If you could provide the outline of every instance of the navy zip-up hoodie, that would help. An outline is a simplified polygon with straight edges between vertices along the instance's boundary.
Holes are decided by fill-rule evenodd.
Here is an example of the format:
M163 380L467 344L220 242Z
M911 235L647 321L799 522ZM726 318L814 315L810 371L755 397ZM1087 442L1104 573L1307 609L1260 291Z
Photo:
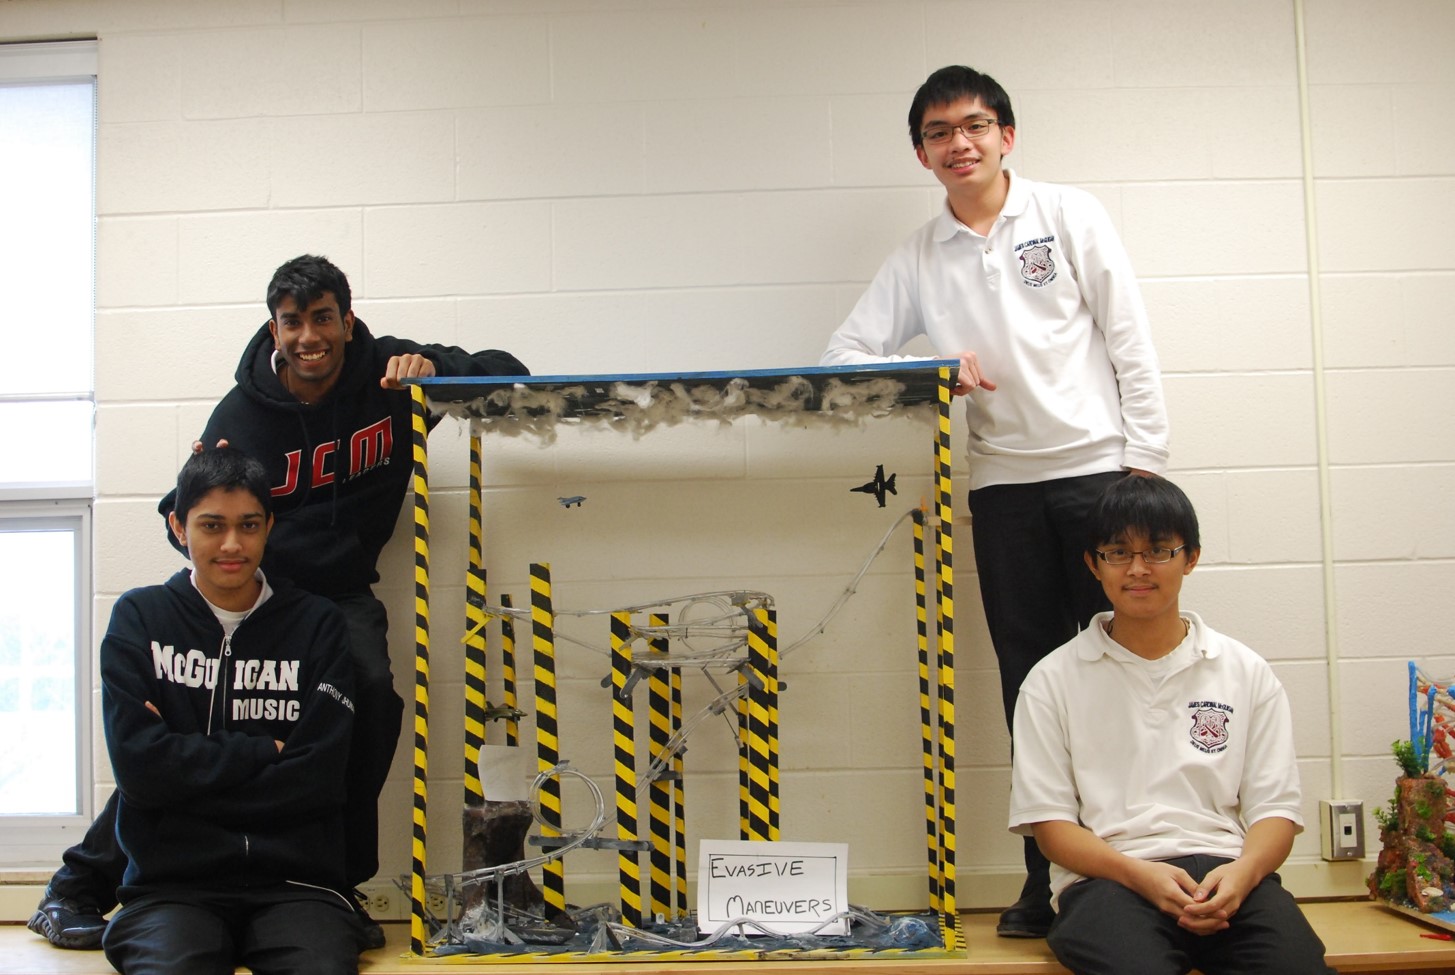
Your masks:
M412 408L409 390L384 390L379 383L390 357L413 353L427 357L442 376L528 375L528 369L513 356L497 349L471 353L457 347L418 343L389 336L373 336L362 321L355 317L339 381L320 402L306 406L285 390L271 363L275 344L265 322L246 347L236 372L236 386L216 405L200 440L210 448L221 438L263 463L270 477L276 522L262 563L270 578L287 577L315 594L334 596L365 593L378 578L375 562L391 536L412 474ZM164 517L173 507L172 493L158 505ZM431 429L439 417L428 418Z
M269 597L239 624L230 639L184 568L162 585L132 589L117 601L101 648L102 708L106 740L121 797L116 832L128 859L121 900L156 887L239 887L294 882L345 890L343 832L344 776L353 724L353 676L345 620L333 604L278 579Z

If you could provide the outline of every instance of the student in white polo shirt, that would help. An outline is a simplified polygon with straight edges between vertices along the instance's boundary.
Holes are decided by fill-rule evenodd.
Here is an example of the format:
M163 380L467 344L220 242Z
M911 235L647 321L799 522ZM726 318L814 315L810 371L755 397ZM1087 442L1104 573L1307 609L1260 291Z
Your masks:
M1032 835L1051 862L1051 884L1057 913L1047 940L1060 963L1080 975L1181 975L1194 967L1210 975L1327 975L1323 946L1276 874L1303 825L1290 710L1283 688L1261 656L1179 608L1179 590L1201 555L1196 515L1184 492L1162 477L1127 477L1109 487L1091 511L1084 561L1114 607L1032 669L1022 686L1016 710L1010 826L1017 834Z
M1003 165L1016 143L1016 122L1009 96L995 80L967 66L937 69L916 92L909 111L909 133L919 161L947 190L943 210L894 250L829 343L821 364L844 365L895 360L906 343L923 336L938 354L961 360L954 392L966 402L973 546L980 593L999 669L1005 719L1010 724L1021 682L1035 663L1076 634L1107 602L1080 563L1085 515L1106 485L1128 473L1162 473L1168 460L1168 426L1157 358L1133 268L1103 205L1085 190L1029 180ZM1043 937L1052 920L1047 863L1028 839L1024 850L1027 878L1019 899L999 916L998 933L1008 937Z

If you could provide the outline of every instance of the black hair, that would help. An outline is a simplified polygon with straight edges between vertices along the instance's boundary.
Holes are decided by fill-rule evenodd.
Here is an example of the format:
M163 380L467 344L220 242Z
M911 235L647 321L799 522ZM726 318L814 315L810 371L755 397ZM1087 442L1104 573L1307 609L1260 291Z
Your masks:
M1200 550L1200 537L1197 517L1192 504L1184 492L1172 482L1159 476L1128 475L1108 486L1094 504L1088 519L1087 553L1094 553L1098 547L1125 533L1134 531L1152 540L1180 537L1188 552Z
M351 292L347 278L341 270L322 256L302 255L285 263L278 268L268 286L266 297L270 317L276 318L277 306L283 298L291 298L300 311L306 308L327 293L333 293L341 315L346 315L351 309Z
M262 464L251 456L234 447L217 447L203 450L190 456L179 473L176 484L174 512L179 522L185 523L190 512L208 493L217 488L246 491L257 500L265 516L272 515L272 503L268 476Z
M916 92L909 111L908 122L912 143L917 148L922 145L922 130L924 115L929 108L954 102L962 98L978 99L996 118L1002 128L1015 127L1015 119L1009 96L999 83L989 76L964 65L952 65L940 69L931 74Z

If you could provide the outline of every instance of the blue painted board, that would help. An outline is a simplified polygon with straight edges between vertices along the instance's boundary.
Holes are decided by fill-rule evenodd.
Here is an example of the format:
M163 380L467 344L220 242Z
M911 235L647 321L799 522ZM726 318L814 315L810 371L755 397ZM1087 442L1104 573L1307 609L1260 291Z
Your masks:
M958 359L930 359L831 367L815 366L752 370L669 373L624 373L579 375L460 377L430 377L408 381L423 387L427 398L433 403L461 403L479 401L504 387L519 385L541 392L570 391L573 413L589 413L618 396L618 383L633 387L681 385L696 390L704 388L727 389L734 381L756 390L771 390L790 380L803 379L819 394L833 383L850 386L889 379L902 385L896 401L904 407L938 402L939 370L943 367L958 369ZM508 408L475 402L475 409L486 415L503 415Z

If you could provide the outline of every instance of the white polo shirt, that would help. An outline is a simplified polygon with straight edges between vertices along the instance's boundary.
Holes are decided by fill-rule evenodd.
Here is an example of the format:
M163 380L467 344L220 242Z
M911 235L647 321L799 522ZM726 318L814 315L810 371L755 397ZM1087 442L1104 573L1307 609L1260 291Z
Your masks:
M976 389L967 396L971 490L998 483L1027 483L1134 467L1161 473L1166 468L1168 427L1157 358L1133 269L1105 210L1092 195L1074 188L1030 181L1010 172L1008 199L987 237L976 233L956 219L948 207L891 253L847 319L831 338L822 365L848 365L910 358L895 353L913 338L924 334L942 357L975 351L985 376L999 386L994 392Z
M1022 685L1015 714L1015 746L1009 825L1013 832L1030 836L1034 822L1076 821L1123 854L1148 861L1200 854L1239 857L1248 825L1273 815L1292 821L1300 832L1303 824L1290 710L1285 692L1266 661L1244 645L1207 627L1194 613L1182 613L1192 624L1187 638L1167 657L1148 662L1115 643L1103 630L1112 613L1100 613L1083 632L1036 664ZM1053 905L1063 888L1082 878L1052 863Z

